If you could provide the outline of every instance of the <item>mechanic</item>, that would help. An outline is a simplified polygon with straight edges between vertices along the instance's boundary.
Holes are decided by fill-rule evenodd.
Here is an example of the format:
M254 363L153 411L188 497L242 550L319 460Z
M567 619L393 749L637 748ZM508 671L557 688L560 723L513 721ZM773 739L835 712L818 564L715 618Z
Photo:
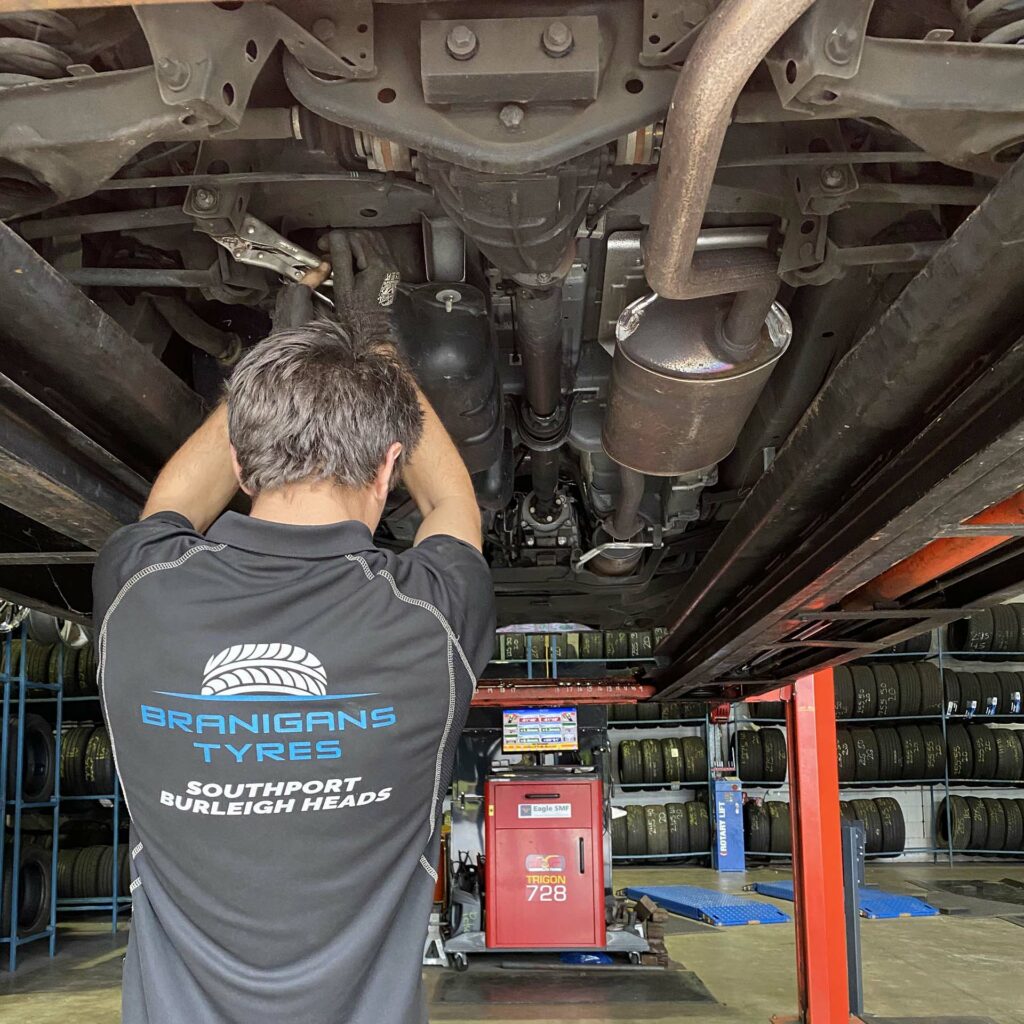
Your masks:
M425 1020L420 965L436 876L441 808L477 676L490 657L495 607L471 480L456 449L396 350L387 314L368 308L355 274L351 308L335 310L342 324L309 319L311 295L331 269L324 264L282 295L276 331L245 354L227 384L226 399L163 468L138 522L117 531L100 554L93 577L104 710L132 823L132 922L123 978L124 1024L322 1024L403 1024ZM401 553L376 546L373 537L392 486L399 478L423 515L412 548ZM225 510L239 487L252 498L249 515ZM388 294L372 274L365 293Z

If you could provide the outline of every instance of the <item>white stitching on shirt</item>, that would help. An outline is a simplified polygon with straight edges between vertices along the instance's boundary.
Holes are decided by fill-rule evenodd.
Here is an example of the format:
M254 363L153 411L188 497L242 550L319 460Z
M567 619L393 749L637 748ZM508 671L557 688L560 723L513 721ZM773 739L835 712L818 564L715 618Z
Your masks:
M131 851L131 857L133 861L143 849L143 843L139 842Z
M134 894L135 890L142 885L142 881L140 877L136 877L135 879L131 881L129 888L129 894Z
M200 551L218 552L224 550L226 544L213 545L199 544L190 548L178 558L169 562L154 563L139 570L125 582L108 609L101 625L98 637L99 659L99 687L103 708L104 718L107 724L115 770L120 779L120 772L110 717L107 706L105 685L106 645L107 626L112 615L124 597L134 584L151 573L162 570L179 567L194 554ZM130 816L131 812L126 793L125 804Z
M426 859L425 855L420 855L420 863L425 870L435 883L436 884L438 880L438 875L436 870Z
M420 599L408 597L399 590L393 577L388 570L381 570L377 573L372 572L363 556L348 554L344 556L349 560L359 562L367 579L372 581L375 577L382 577L387 580L395 596L400 600L406 603L421 607L431 612L443 626L450 640L459 654L475 692L477 682L476 677L461 646L459 639L445 617L436 606Z
M433 605L428 602L407 596L399 590L391 573L384 569L374 574L362 556L347 554L346 559L360 563L367 579L371 581L375 578L382 577L387 580L394 595L405 603L420 607L432 613L444 628L447 636L446 650L449 679L449 702L446 722L439 745L436 759L434 784L429 817L428 843L432 839L436 826L436 810L438 802L444 750L453 724L456 698L454 665L452 656L453 648L457 650L470 678L475 693L476 678L460 645L457 637L444 615ZM437 874L421 854L421 863L436 883Z

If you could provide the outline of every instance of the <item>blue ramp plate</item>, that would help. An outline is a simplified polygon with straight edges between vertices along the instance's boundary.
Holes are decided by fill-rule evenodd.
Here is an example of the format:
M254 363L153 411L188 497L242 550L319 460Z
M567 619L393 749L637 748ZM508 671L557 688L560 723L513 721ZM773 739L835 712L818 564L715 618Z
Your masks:
M762 895L781 900L794 901L794 889L792 881L774 881L772 882L755 882L749 887L754 891Z
M859 895L861 914L866 918L884 919L904 917L925 917L936 916L940 913L937 908L916 897L895 894L860 888Z
M635 901L646 895L664 909L676 914L715 926L733 926L751 924L771 924L788 922L790 917L771 905L739 896L731 895L688 885L648 886L626 888L626 894Z
M938 909L915 897L883 892L875 889L859 888L859 895L861 915L869 919L890 919L904 917L928 917L939 915ZM792 881L777 881L775 882L755 882L752 887L757 893L773 898L792 901L794 897Z

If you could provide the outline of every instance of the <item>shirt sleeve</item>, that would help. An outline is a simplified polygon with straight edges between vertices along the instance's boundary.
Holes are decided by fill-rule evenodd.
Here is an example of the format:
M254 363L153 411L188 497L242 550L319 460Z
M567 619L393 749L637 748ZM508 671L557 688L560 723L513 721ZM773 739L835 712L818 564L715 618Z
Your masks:
M447 535L433 535L397 557L413 591L421 591L424 599L435 605L447 619L478 678L492 657L496 624L493 582L488 565L481 553L465 542Z
M133 575L145 566L173 559L190 543L201 538L187 518L176 512L164 511L123 527L112 534L98 555L93 572L93 622L99 627L120 590Z

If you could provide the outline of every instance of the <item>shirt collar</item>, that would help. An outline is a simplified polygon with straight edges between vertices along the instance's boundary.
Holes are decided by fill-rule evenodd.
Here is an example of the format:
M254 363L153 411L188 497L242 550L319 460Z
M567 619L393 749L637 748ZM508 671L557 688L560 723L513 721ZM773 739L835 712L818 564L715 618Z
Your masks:
M290 557L325 558L374 549L374 545L371 532L364 522L353 520L314 526L276 523L229 511L223 514L206 533L208 539L250 552Z

